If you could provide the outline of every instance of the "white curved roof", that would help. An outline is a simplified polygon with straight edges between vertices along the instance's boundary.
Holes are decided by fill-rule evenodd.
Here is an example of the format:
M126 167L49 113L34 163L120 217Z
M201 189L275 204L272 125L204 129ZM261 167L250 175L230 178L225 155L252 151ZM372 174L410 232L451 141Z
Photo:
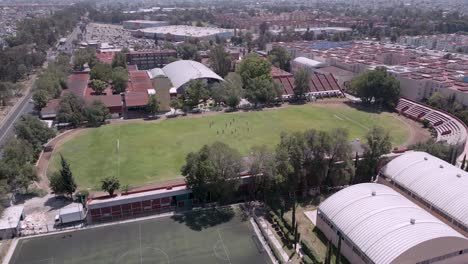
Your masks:
M171 81L175 89L177 89L183 85L191 80L196 79L214 79L218 80L223 81L223 79L206 66L198 62L189 60L179 60L171 63L162 68L165 74Z
M467 243L466 238L394 190L384 185L372 183L364 183L351 186L336 193L321 203L319 207L320 213L325 215L340 230L343 235L353 243L375 263L384 264L391 262L408 250L426 241L441 238L452 238L456 240L464 239ZM415 219L415 224L410 223L411 219Z
M153 79L157 77L166 77L165 73L164 72L161 68L154 68L152 69L147 71L150 78L151 79Z
M431 204L468 227L468 173L438 158L424 152L409 152L396 158L390 162L379 172L424 199Z
M314 68L317 68L326 66L326 63L325 63L315 60L304 57L298 57L293 60L294 63L302 64L302 65Z

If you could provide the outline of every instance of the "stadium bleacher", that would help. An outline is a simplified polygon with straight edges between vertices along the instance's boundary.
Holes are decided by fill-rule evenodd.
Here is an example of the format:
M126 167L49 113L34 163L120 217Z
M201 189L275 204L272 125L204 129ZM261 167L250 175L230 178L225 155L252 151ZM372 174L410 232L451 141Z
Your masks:
M437 141L445 141L449 144L454 145L464 145L467 137L467 130L463 123L453 116L420 103L415 102L404 98L400 98L396 107L395 108L397 112L407 117L420 122L426 119L435 130L437 134Z
M323 97L343 97L344 95L336 80L332 74L312 73L310 75L309 90L306 94L306 96ZM273 80L277 83L282 86L283 99L288 99L294 97L294 77L292 73L287 72L275 67L272 67L272 74Z

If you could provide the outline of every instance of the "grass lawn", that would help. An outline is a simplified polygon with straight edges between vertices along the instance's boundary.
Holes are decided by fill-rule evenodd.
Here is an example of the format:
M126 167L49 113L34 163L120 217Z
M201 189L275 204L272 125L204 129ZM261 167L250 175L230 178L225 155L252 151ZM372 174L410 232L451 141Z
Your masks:
M204 144L209 144L219 140L239 150L242 155L247 155L252 146L259 145L267 145L273 148L278 143L281 132L302 131L308 129L330 130L339 127L348 128L350 135L350 140L363 137L372 125L380 125L389 130L393 138L394 145L399 145L405 142L410 132L406 125L388 113L377 114L359 111L344 104L310 104L299 106L295 106L255 112L243 112L205 116L197 118L185 118L173 119L160 122L148 122L107 125L99 128L92 128L71 139L55 150L54 156L49 168L49 173L56 170L59 165L59 151L69 162L80 189L86 188L99 189L100 179L107 176L117 176L123 185L138 186L151 183L166 181L180 177L180 169L188 152L199 150ZM117 141L119 146L119 151L117 151Z

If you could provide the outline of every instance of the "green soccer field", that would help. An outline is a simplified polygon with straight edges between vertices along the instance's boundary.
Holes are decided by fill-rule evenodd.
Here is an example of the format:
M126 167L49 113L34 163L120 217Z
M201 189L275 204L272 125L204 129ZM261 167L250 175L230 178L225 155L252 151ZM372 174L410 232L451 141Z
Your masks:
M88 188L99 189L99 184L101 179L108 176L118 176L122 185L139 186L152 183L172 180L180 177L180 168L184 163L186 155L190 152L199 150L204 144L209 144L219 140L239 150L242 155L248 155L252 147L258 145L266 145L272 148L278 143L281 132L302 131L309 129L329 130L340 127L347 128L350 134L350 140L362 138L373 125L380 125L389 130L393 138L394 145L399 145L405 142L410 132L406 125L389 113L378 114L359 111L344 104L334 104L328 105L309 104L255 112L244 112L220 114L195 118L183 118L167 120L160 122L145 122L108 125L98 128L89 129L66 142L60 147L56 148L54 156L48 170L49 175L59 167L59 152L70 162L71 168L80 189Z
M204 263L208 264L223 263L272 263L267 253L264 249L256 236L251 223L249 219L243 217L238 207L229 207L221 209L213 209L154 219L94 228L27 239L19 240L10 262L12 264L57 264L61 263L74 264L89 264L93 263L106 264L151 264L155 263L166 264Z

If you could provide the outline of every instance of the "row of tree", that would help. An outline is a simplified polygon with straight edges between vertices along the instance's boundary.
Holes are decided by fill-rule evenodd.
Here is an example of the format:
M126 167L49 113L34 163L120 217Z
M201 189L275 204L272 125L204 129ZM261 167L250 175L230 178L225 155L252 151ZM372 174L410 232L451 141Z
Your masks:
M0 160L0 193L3 195L10 192L17 192L21 190L27 191L32 182L37 180L37 176L36 172L35 163L45 143L55 136L55 131L47 127L47 125L35 116L27 115L23 115L20 120L16 122L14 126L16 137L11 138L4 147L2 158Z
M325 188L370 181L372 177L376 174L381 156L391 151L391 139L387 131L379 127L373 127L366 136L366 143L364 152L361 158L354 154L350 144L348 130L340 128L328 132L312 130L281 135L280 142L272 152L267 146L254 147L250 153L248 166L244 164L238 151L221 142L203 146L198 152L189 153L186 158L186 164L181 168L181 172L185 179L187 186L191 188L195 196L203 203L210 201L229 202L237 191L240 183L240 173L246 170L250 172L251 180L248 186L249 199L256 199L272 204L295 204L298 197L306 196L310 189L320 190Z
M47 104L51 99L55 99L60 97L62 90L67 88L67 77L71 72L70 61L70 57L64 54L60 54L54 62L49 62L47 67L44 71L38 78L35 83L35 87L33 95L33 99L36 110L40 110L47 105Z

